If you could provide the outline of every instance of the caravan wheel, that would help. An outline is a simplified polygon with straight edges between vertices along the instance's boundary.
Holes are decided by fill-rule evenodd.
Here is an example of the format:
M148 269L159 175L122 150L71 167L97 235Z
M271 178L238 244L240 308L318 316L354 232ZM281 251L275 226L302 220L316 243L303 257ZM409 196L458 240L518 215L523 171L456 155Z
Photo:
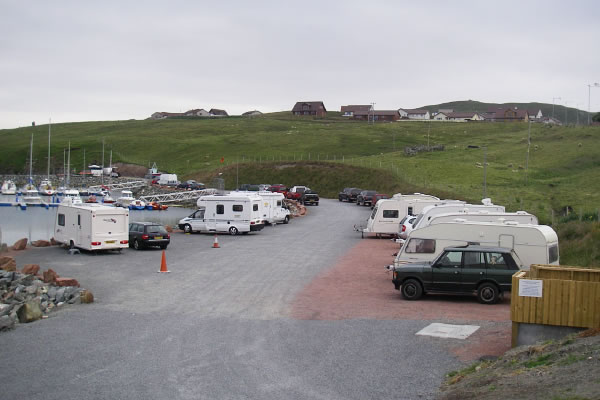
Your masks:
M69 250L73 250L75 247L74 242L71 240L69 244Z
M229 228L229 234L233 236L237 235L239 231L238 230L237 228L232 226L232 227Z
M286 215L283 222L284 224L288 224L290 219L289 216L290 215Z

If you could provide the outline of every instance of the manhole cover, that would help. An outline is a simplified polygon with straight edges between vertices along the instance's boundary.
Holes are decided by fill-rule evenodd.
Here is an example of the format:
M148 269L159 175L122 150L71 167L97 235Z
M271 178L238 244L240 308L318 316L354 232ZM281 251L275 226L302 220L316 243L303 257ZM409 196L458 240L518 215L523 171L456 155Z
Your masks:
M471 325L454 325L439 323L432 323L415 334L417 335L421 335L439 337L443 338L466 339L472 334L479 329L479 326Z

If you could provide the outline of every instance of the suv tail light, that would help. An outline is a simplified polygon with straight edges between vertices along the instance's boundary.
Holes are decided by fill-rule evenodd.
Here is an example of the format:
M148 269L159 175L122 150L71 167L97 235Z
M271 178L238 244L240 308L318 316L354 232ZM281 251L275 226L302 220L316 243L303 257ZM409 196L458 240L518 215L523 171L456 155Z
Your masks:
M122 240L121 239L120 244L128 244L128 240Z
M143 234L141 238L144 240L147 240L149 237L147 234L144 234L144 236Z
M404 224L402 227L402 232L405 232L406 231L406 227Z

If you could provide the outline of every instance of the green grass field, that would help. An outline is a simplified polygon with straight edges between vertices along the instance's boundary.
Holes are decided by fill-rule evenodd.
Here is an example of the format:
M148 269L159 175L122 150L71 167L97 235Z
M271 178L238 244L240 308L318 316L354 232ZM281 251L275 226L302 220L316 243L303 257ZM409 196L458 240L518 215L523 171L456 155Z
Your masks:
M456 198L477 202L484 196L484 170L486 174L486 195L511 211L522 209L536 214L542 223L557 223L564 219L597 220L600 206L600 127L553 127L531 123L531 145L527 169L527 142L529 123L474 123L404 122L368 124L364 122L348 121L335 112L323 119L293 117L290 113L274 113L252 118L232 117L220 119L180 119L52 124L52 172L62 172L64 150L71 141L71 165L77 172L83 168L83 154L85 148L86 164L101 162L103 139L105 143L105 165L112 148L114 161L149 166L155 161L161 171L175 173L182 179L194 178L208 183L220 173L229 189L237 183L277 183L307 185L320 192L323 197L336 197L339 190L348 185L388 193L421 191L447 198ZM34 170L44 175L46 171L48 125L0 131L0 173L27 173L30 136L34 134ZM413 156L404 155L405 146L425 145L445 145L445 151L423 152Z

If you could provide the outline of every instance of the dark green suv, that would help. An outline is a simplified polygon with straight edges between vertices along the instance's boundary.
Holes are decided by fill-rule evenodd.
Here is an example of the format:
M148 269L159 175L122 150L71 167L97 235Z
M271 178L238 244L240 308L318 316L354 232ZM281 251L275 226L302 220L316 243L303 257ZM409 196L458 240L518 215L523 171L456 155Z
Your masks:
M487 247L470 245L465 247L453 247L445 248L443 253L431 263L417 263L405 264L393 270L393 282L396 289L401 291L403 297L408 300L417 300L425 293L433 292L440 293L471 294L476 293L479 301L485 304L495 304L504 291L511 291L512 276L519 268L520 263L516 255L511 249L496 247Z

